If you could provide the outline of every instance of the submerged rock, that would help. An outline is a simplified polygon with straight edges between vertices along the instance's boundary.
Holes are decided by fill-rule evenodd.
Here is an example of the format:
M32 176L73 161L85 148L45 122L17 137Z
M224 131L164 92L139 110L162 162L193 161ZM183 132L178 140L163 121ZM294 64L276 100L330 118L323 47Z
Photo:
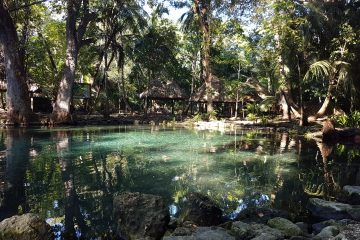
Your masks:
M23 215L17 215L6 219L0 222L0 240L47 240L53 239L53 235L50 226L46 222L36 215L28 213Z
M302 235L302 231L297 225L293 223L289 220L284 218L277 217L272 219L271 218L268 222L268 225L273 228L277 229L284 233L284 235L288 237Z
M340 219L352 218L350 214L349 213L352 209L353 208L351 205L347 204L329 201L324 200L317 198L310 198L309 201L308 208L312 214L314 216L324 220L331 219L339 220Z
M190 221L200 226L213 226L218 225L222 223L222 211L220 207L207 196L203 195L199 193L191 193L188 197L188 201L183 212L181 214L180 219L183 221Z
M169 223L170 219L168 208L162 198L158 196L147 194L126 192L114 197L113 201L114 213L114 219L117 224L117 234L125 239L139 239L143 238L150 239L160 239L165 233L167 224Z

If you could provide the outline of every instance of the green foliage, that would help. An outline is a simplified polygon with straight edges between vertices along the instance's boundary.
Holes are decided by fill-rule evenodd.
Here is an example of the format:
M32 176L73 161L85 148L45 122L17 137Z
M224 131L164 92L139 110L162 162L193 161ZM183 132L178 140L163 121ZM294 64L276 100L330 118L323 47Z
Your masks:
M334 116L333 119L337 125L343 127L360 128L360 113L359 111L355 111L348 115L343 114L343 115Z
M191 120L193 122L204 121L208 121L217 120L217 112L215 111L208 113L201 113L200 115L200 113L193 116Z
M251 113L247 114L246 118L251 121L255 121L259 118L258 117L255 113Z

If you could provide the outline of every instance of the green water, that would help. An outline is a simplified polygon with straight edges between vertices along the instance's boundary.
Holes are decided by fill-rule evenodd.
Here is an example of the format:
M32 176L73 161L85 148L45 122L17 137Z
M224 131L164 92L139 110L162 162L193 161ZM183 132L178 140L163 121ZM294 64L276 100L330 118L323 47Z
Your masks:
M308 197L314 196L329 199L336 197L343 184L360 184L359 163L359 150L338 145L331 148L317 145L298 136L285 133L274 133L257 130L239 130L225 133L182 129L173 129L158 127L130 127L93 127L21 130L3 130L0 135L0 219L16 214L27 212L37 213L51 224L56 226L56 231L61 232L65 228L79 231L85 237L104 236L112 227L112 197L118 191L136 191L164 196L174 217L188 193L195 191L207 194L223 208L226 217L232 217L251 205L262 205L274 207L289 211L294 219L300 220L308 215L305 207ZM328 153L324 157L324 148Z

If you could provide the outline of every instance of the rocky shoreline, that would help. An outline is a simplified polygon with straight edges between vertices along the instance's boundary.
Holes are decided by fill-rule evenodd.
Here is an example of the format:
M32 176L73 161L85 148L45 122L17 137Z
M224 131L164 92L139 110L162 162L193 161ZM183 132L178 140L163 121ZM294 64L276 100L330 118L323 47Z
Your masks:
M170 217L169 208L161 197L149 194L126 192L114 196L113 203L113 210L115 239L140 239L189 240L279 240L284 239L299 240L306 239L323 240L328 239L345 240L360 239L360 186L344 186L343 191L343 199L346 203L325 200L317 198L310 198L307 207L311 215L312 222L291 222L286 212L268 208L266 209L249 210L244 214L240 214L233 219L224 216L222 209L207 196L197 193L191 193L186 197L185 204L176 219ZM11 239L26 240L54 239L51 228L46 222L34 214L28 214L11 217L0 222L0 240Z

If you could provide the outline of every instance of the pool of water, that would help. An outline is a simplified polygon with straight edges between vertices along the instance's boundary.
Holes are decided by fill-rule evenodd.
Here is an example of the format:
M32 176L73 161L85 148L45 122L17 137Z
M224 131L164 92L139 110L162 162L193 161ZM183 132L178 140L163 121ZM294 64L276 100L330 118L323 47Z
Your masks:
M184 129L143 126L133 127L118 126L114 127L97 127L1 130L0 135L0 220L6 217L27 212L37 213L42 217L60 233L65 228L75 230L78 236L102 236L112 229L112 198L115 193L123 191L133 191L161 195L168 203L171 214L176 217L182 202L187 194L194 191L206 194L216 201L224 210L224 214L230 219L251 205L266 205L289 211L294 219L300 220L307 217L306 204L308 197L335 198L344 184L360 184L360 153L359 149L342 145L330 146L319 144L296 135L258 130L235 130L230 132L200 131Z

